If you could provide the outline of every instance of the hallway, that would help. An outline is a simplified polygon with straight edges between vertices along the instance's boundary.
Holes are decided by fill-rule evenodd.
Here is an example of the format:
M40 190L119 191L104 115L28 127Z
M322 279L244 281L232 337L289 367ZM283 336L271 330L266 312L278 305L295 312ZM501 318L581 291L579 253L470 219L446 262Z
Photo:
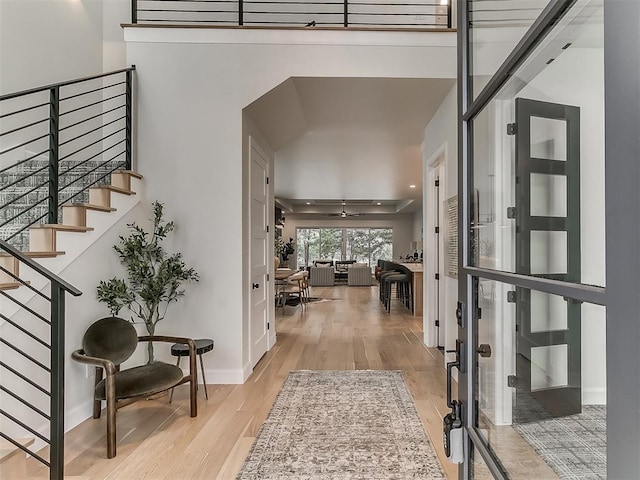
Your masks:
M417 409L448 477L456 478L457 467L444 460L441 437L442 417L445 413L445 372L442 366L442 355L437 349L425 348L422 343L422 319L413 316L394 302L390 315L379 305L377 287L312 287L312 296L323 300L310 303L303 313L300 307L287 306L284 313L278 308L276 320L278 342L264 357L244 385L210 385L208 402L200 390L198 416L192 420L188 415L187 389L178 387L172 405L168 404L168 394L123 408L118 414L118 455L112 460L106 460L105 417L98 420L89 419L67 434L65 476L80 476L90 480L142 478L151 479L234 479L289 371L303 369L339 370L360 369L391 369L402 370L415 401Z

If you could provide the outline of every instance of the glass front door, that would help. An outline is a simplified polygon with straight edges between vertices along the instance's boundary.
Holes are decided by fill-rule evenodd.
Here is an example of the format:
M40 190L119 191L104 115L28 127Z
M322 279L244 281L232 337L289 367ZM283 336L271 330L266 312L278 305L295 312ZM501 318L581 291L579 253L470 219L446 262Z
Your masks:
M459 300L462 306L458 335L461 361L459 387L469 452L459 478L567 478L567 471L581 478L605 478L607 469L605 412L607 408L605 276L605 233L603 0L558 0L537 4L536 19L511 28L499 19L482 25L473 21L478 12L478 2L465 2L468 10L461 12L459 28L466 31L460 66L459 98L462 102L458 196L459 200ZM488 52L497 43L510 51L497 48L497 65Z

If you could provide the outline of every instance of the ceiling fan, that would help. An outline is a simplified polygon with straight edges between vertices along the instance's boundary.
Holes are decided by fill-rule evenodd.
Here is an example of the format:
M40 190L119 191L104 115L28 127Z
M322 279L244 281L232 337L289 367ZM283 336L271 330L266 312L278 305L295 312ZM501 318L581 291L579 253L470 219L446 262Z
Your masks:
M340 213L336 213L328 214L328 216L337 216L341 218L351 217L364 215L365 214L355 213L347 213L345 209L346 205L346 203L343 199L342 204L342 210Z

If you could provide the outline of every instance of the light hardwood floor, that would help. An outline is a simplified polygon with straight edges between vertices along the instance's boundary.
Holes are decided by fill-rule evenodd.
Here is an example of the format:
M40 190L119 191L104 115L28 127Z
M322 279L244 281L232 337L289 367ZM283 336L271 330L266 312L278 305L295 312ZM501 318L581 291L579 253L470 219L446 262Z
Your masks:
M83 476L91 480L115 479L119 480L140 479L233 479L239 470L288 373L300 369L327 370L372 369L390 369L402 371L412 394L419 414L448 478L457 478L457 467L447 462L442 447L442 416L447 413L445 394L445 373L441 351L423 346L422 318L412 317L407 310L394 302L390 313L386 313L378 301L377 287L312 287L312 296L324 298L328 301L310 303L304 311L299 307L286 307L284 315L278 308L276 319L277 343L262 359L244 385L208 385L209 399L205 400L203 392L199 391L199 409L197 418L189 418L186 387L177 388L172 405L168 403L168 395L126 407L118 412L117 457L106 460L105 419L85 421L66 435L66 476ZM32 466L31 474L43 473Z

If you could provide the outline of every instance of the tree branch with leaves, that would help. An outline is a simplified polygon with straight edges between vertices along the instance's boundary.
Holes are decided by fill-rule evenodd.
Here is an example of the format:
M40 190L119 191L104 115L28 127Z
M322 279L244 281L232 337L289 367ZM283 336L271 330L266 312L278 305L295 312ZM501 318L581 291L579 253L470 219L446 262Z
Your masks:
M183 283L198 282L199 277L196 271L184 263L181 253L168 254L162 244L168 235L175 227L174 222L166 222L163 217L164 204L155 201L153 205L153 231L149 233L135 223L127 225L131 232L128 237L120 236L119 244L113 247L126 269L127 279L112 278L107 281L100 281L97 290L98 300L107 305L112 315L117 316L122 308L127 308L139 319L143 321L149 335L154 335L157 323L164 319L169 305L185 295L185 290L181 288ZM148 342L148 363L153 361L153 343Z

